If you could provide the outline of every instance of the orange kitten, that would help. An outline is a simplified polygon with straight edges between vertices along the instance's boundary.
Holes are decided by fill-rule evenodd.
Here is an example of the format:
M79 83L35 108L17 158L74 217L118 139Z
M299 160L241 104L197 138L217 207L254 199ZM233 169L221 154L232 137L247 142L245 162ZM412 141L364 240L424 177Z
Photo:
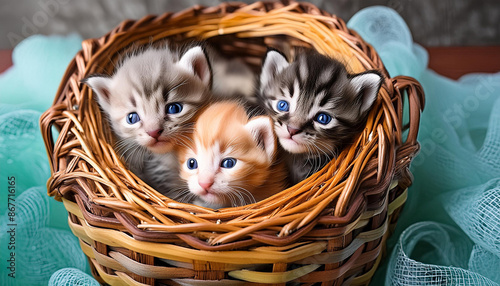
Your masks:
M195 204L213 208L239 206L262 200L284 189L286 176L284 164L276 162L277 144L271 119L266 116L260 116L249 119L243 107L236 102L220 102L210 106L201 114L196 123L191 145L181 147L178 153L180 165L180 177L187 185L190 193L186 196Z

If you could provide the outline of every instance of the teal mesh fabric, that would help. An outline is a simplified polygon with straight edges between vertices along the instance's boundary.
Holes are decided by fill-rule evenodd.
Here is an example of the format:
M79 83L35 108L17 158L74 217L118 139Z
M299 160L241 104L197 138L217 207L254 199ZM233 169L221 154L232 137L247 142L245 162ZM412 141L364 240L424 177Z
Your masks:
M14 66L0 76L0 251L1 255L0 266L0 285L47 285L52 274L61 268L72 267L89 272L88 262L80 248L78 240L70 231L67 223L68 215L62 204L47 196L46 184L50 171L38 121L41 113L51 105L60 80L69 62L81 46L81 40L78 36L56 37L33 36L20 43L13 53ZM8 187L12 182L15 191L9 193Z
M472 249L472 243L468 240L466 236L455 228L433 222L420 222L413 225L403 232L396 247L393 252L387 273L387 281L389 285L474 285L499 285L482 275L471 270L466 270L468 267L467 261Z
M498 255L500 260L500 178L490 180L484 184L465 188L458 190L451 194L442 197L445 208L451 216L457 223L469 236L471 240L484 249L488 249L493 253Z
M391 76L409 75L420 81L426 93L426 106L422 116L419 137L422 149L411 166L415 179L406 204L395 231L388 243L388 256L383 261L373 280L371 285L499 285L500 281L500 100L500 74L470 74L456 81L445 78L427 69L428 57L425 49L414 43L408 27L396 12L386 7L373 7L358 12L347 25L356 31L377 50ZM0 264L0 285L97 285L96 281L85 274L89 269L76 237L71 234L67 225L67 214L62 204L46 196L45 184L50 172L38 124L39 115L51 105L56 90L67 64L79 48L81 39L77 36L63 37L49 37L35 36L23 41L14 52L14 68L0 76L0 178L2 186L7 186L9 176L16 176L16 279L8 278L7 260L3 258L9 237L6 187L2 187L0 194L0 246L2 257Z
M499 257L494 254L487 249L482 247L478 245L475 245L472 250L468 266L470 270L482 275L494 281L500 281L499 261Z
M6 259L2 259L2 272L7 269L8 273L2 273L1 279L1 285L46 285L52 273L63 267L75 267L86 270L87 261L80 248L77 238L69 231L48 226L51 210L49 201L54 199L48 198L45 187L34 187L23 192L16 198L15 235L15 250L15 269L10 269L11 265ZM9 221L6 214L0 218L0 243L4 246L8 245L10 238L10 231L13 227L4 223ZM15 278L9 277L8 274L15 272Z
M19 43L14 50L12 55L13 67L0 76L0 101L1 105L8 104L18 109L31 109L43 112L51 106L53 100L61 79L69 62L81 48L81 38L77 35L72 35L65 37L54 37L47 38L41 35L34 35Z
M52 275L48 283L48 286L99 286L100 284L91 276L85 273L78 269L74 268L65 268L59 270Z
M371 7L358 12L348 23L348 27L355 30L377 50L391 76L408 75L416 78L422 85L426 94L426 106L422 115L419 136L421 151L412 164L411 169L415 178L413 186L409 190L409 197L392 238L388 242L388 248L393 249L392 255L380 266L371 285L453 285L498 285L500 281L500 178L500 74L469 74L456 81L441 76L427 68L428 56L425 50L417 44L413 43L410 31L402 19L394 10L384 7Z

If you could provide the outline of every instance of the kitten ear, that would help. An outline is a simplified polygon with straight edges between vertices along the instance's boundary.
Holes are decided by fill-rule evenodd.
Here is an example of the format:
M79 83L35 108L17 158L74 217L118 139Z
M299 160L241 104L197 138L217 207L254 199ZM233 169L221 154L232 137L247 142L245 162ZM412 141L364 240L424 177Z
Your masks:
M351 84L355 91L361 104L360 113L365 113L371 108L375 101L377 97L377 95L382 83L382 76L376 71L369 71L360 74L354 75L351 79Z
M267 155L269 160L272 161L276 150L275 136L273 132L273 126L272 122L270 118L266 116L258 116L251 119L245 126L245 127L252 135L254 139L257 143L259 147L260 147L265 151Z
M100 106L105 110L109 110L110 106L110 95L111 97L110 88L112 80L110 77L103 75L94 75L96 76L91 76L81 81L90 87L91 87L93 91L97 96L97 100Z
M209 86L211 82L211 71L207 56L201 46L196 46L191 48L186 52L184 54L179 61L179 65L185 69L191 72L195 75L200 78L203 83L207 86Z
M279 74L284 69L290 65L287 60L285 56L279 52L271 49L267 53L264 59L261 73L260 80L261 87L265 86L275 78L277 74Z

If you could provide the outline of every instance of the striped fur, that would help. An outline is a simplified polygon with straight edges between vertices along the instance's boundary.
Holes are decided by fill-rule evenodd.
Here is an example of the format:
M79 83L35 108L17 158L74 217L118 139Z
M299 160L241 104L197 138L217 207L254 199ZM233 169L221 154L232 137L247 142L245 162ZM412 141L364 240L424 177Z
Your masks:
M177 162L174 156L168 154L177 146L188 140L198 113L211 99L211 71L207 56L201 46L195 46L182 50L171 49L167 46L155 47L151 46L137 50L125 56L112 76L100 75L94 75L83 81L92 88L97 101L109 120L117 139L116 149L123 157L130 169L148 183L159 191L165 193L178 186ZM183 107L180 112L173 114L167 113L168 105L178 103ZM136 124L127 123L127 116L132 113L136 113L140 119ZM155 130L159 132L154 137L148 134Z
M102 75L92 75L83 81L93 89L95 98L106 115L117 138L116 149L131 170L147 183L157 190L174 198L181 199L176 191L184 186L179 179L177 159L172 152L178 146L186 145L191 135L196 118L206 105L214 100L237 98L246 103L255 102L254 95L255 76L245 64L236 59L228 60L219 55L204 43L185 43L177 46L167 42L162 42L148 46L132 47L121 60L112 76ZM166 111L171 104L182 104L181 112L173 114ZM141 120L134 124L127 123L127 117L132 113L136 113Z
M348 73L344 65L333 59L322 55L312 50L303 50L298 52L295 60L289 63L284 55L277 51L269 50L263 63L260 81L260 99L268 113L274 120L274 127L281 146L288 153L287 158L289 163L291 182L296 183L321 168L354 140L355 136L361 132L365 124L367 115L374 103L382 81L380 73L373 71L368 71L360 74L352 75ZM332 118L327 124L322 124L315 119L321 114L326 114ZM278 105L279 101L286 101L289 107L287 111L279 110Z

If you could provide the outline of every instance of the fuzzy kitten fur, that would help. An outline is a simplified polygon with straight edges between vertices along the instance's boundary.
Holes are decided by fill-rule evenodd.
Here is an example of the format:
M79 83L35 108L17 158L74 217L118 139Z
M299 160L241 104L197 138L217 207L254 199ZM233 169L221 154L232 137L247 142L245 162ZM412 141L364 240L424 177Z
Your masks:
M178 153L181 179L186 182L186 187L184 199L190 202L207 207L216 208L246 205L266 198L284 189L286 181L286 173L284 163L277 158L277 143L271 120L268 116L260 116L249 118L244 107L240 103L227 101L213 104L206 108L197 120L192 140L186 145L179 148Z
M171 153L178 146L185 144L188 140L199 112L210 102L217 99L212 94L212 85L222 89L226 70L232 63L218 56L203 43L193 43L177 47L172 46L165 42L159 45L153 45L137 48L126 54L118 64L113 75L92 75L83 82L93 89L95 98L106 115L117 139L115 148L132 172L161 193L169 193L179 187L176 157ZM240 83L241 89L226 89L217 93L222 98L230 98L234 92L246 97L253 92L253 79L239 78L240 81L250 81L246 84ZM212 65L215 67L216 74L212 76L213 72ZM211 59L216 61L211 64Z
M259 97L268 114L273 118L275 131L281 146L285 152L285 159L288 163L290 181L294 184L304 179L324 166L344 148L353 142L354 138L363 130L369 112L375 101L382 82L382 77L380 73L374 70L356 74L349 74L343 64L336 60L320 54L314 50L305 49L297 52L294 60L289 62L283 54L275 50L269 50L264 59L260 79L260 86Z

